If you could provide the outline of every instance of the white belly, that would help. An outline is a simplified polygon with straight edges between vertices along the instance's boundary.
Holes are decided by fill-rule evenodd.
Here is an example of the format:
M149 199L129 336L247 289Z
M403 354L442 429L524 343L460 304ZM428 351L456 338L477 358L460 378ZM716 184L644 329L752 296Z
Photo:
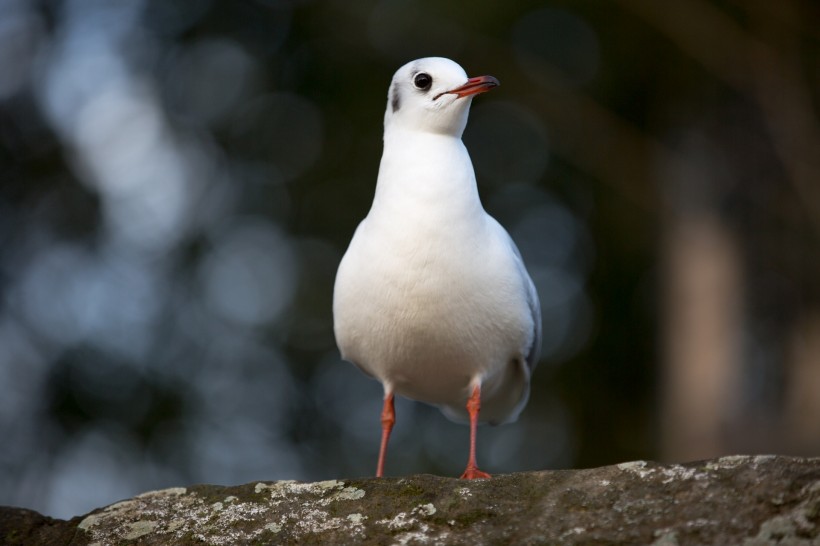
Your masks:
M510 366L522 362L533 338L533 320L528 308L523 281L504 241L493 238L433 239L420 244L372 239L372 233L360 228L339 268L334 293L334 319L336 336L342 355L404 396L434 404L458 407L467 397L472 379L490 380Z

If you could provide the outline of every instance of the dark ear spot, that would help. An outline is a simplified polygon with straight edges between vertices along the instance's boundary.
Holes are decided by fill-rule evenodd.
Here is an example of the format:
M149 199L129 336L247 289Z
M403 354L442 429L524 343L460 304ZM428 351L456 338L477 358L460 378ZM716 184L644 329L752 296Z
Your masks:
M400 109L400 99L399 92L396 86L394 86L391 92L391 106L394 113Z

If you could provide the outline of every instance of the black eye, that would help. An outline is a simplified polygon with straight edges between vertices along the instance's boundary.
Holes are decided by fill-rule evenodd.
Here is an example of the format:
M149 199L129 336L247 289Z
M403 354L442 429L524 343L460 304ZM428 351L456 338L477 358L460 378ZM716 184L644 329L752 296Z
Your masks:
M432 83L432 77L428 74L423 72L418 74L414 78L414 84L416 88L426 91L431 87Z

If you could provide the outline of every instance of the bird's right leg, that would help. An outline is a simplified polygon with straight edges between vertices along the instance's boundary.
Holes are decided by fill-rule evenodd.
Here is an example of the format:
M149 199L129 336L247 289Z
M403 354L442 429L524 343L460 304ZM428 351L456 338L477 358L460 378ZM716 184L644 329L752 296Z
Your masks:
M394 400L392 389L386 386L385 391L384 404L381 416L382 430L381 444L379 453L379 457L377 466L376 477L383 477L383 472L389 438L395 421Z
M477 425L480 408L480 382L476 381L474 385L472 393L467 402L466 406L470 419L470 437L469 456L467 466L461 477L463 479L476 479L491 478L489 474L478 469L476 459L476 447Z

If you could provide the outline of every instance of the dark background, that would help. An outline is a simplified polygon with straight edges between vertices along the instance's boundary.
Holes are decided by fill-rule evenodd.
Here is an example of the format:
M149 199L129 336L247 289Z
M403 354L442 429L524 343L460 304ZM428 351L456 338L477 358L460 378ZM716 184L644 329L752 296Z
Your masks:
M464 138L474 160L484 206L512 233L537 284L543 308L545 341L529 405L517 424L479 430L479 461L490 473L603 465L640 458L681 461L732 453L820 454L820 136L817 107L820 72L820 8L809 0L646 0L519 2L193 0L63 1L5 0L0 9L0 501L66 518L149 489L205 482L226 484L279 479L315 480L372 474L378 445L381 387L339 358L332 334L331 296L335 270L355 227L368 211L377 173L387 88L394 70L411 59L432 55L454 58L471 75L493 74L503 86L475 100ZM432 407L400 400L387 468L389 476L425 472L457 476L466 461L467 428L448 422Z

